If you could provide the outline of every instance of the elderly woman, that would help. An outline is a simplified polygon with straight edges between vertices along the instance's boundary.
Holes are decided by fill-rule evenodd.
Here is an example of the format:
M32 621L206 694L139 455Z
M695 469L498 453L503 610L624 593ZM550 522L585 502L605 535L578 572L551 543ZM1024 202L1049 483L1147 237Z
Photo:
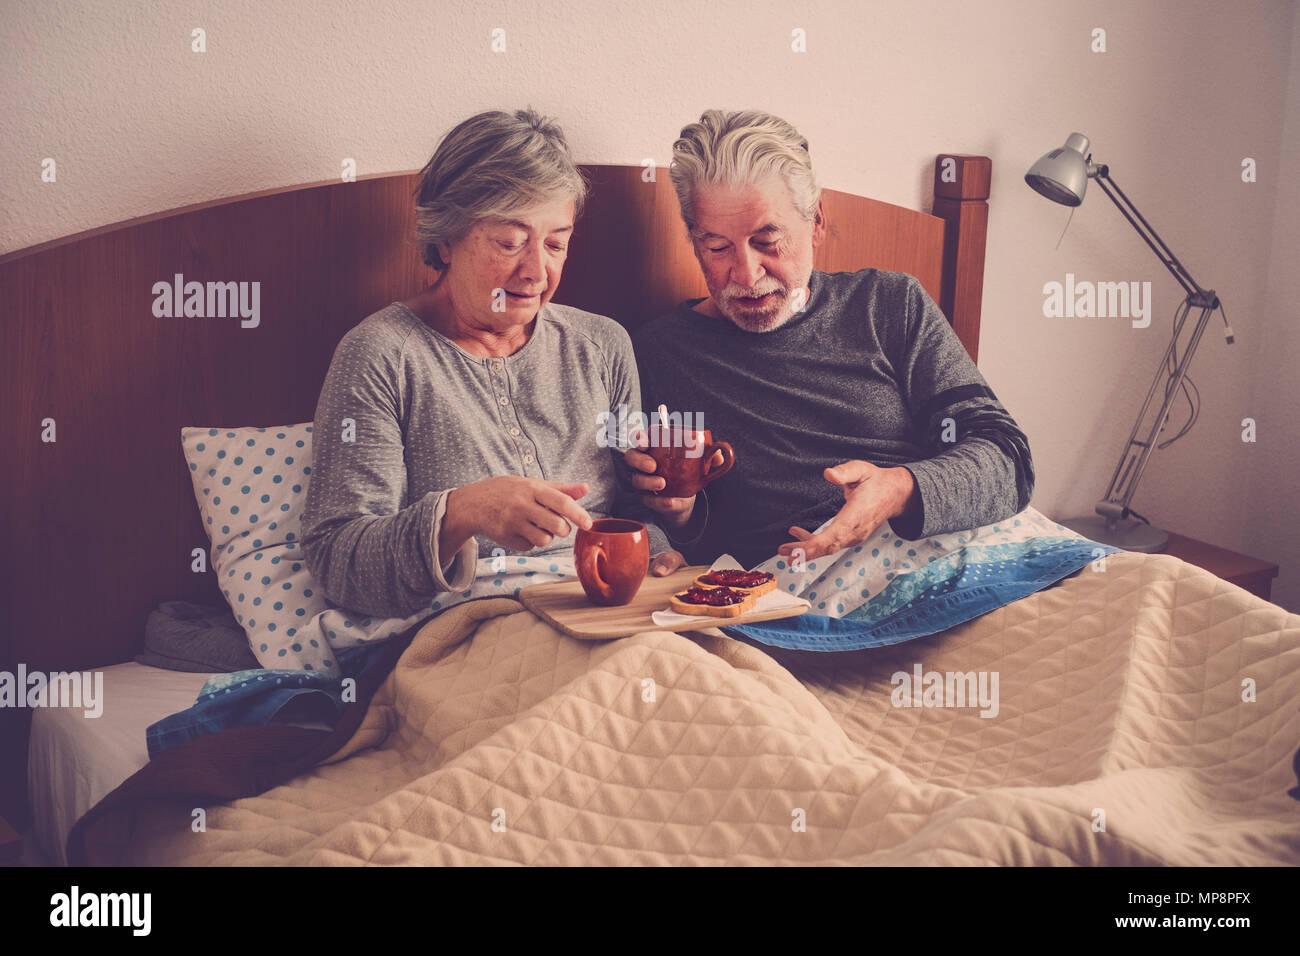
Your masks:
M303 547L308 567L334 604L373 615L404 618L428 606L441 592L464 591L474 579L478 558L512 554L572 556L574 529L606 516L649 518L629 484L620 482L621 452L601 442L604 415L639 411L641 388L627 331L609 318L552 303L586 189L558 125L529 111L481 113L448 132L422 173L417 195L417 238L438 279L423 293L372 314L347 333L337 347L320 396L314 420L314 463L303 519ZM666 574L683 562L657 525L648 524L654 574Z

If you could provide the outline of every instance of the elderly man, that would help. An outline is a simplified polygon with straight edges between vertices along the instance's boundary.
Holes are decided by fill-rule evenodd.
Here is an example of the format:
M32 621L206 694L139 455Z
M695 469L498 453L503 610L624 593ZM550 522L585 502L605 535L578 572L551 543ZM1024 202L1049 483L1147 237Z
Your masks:
M865 541L885 520L903 538L915 539L989 524L1027 507L1035 480L1027 439L992 392L937 306L910 275L874 270L829 274L813 270L813 251L825 235L825 220L806 142L790 124L768 113L706 111L674 144L671 174L685 223L710 293L646 324L633 336L645 407L703 414L704 427L734 447L737 461L731 471L690 500L654 496L664 485L651 458L632 448L625 454L646 503L661 514L671 541L694 562L706 563L727 552L750 568L777 553L816 558Z

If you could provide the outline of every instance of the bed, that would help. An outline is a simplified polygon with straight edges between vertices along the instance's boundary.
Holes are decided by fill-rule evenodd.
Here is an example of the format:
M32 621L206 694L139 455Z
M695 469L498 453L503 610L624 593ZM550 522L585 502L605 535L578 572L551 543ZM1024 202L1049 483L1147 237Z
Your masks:
M38 846L52 864L66 864L66 839L76 821L149 761L145 740L145 728L166 716L189 707L211 674L180 672L129 662L103 668L105 708L101 717L89 720L76 710L49 708L39 711L32 722L27 775L32 834Z
M34 506L14 518L3 571L14 596L2 662L40 670L104 669L111 699L149 689L100 725L53 710L0 710L5 730L6 808L23 801L12 782L26 780L34 831L53 860L98 864L773 863L1300 863L1292 762L1300 734L1300 618L1169 555L1110 554L1103 574L1086 570L938 635L892 647L831 655L779 650L711 629L685 634L653 629L608 643L570 639L506 597L465 602L392 638L383 664L333 730L283 724L211 734L148 762L142 745L113 747L195 692L203 677L122 664L139 651L143 618L163 600L223 601L213 573L195 562L208 543L175 438L183 426L308 422L335 342L360 318L420 287L423 271L410 236L412 173L282 190L178 210L0 258L0 299L8 348L31 357L24 374L0 385L29 421L55 420L57 442L12 441L14 493ZM815 261L822 271L878 267L917 275L976 359L990 161L948 153L936 159L933 215L828 190L829 239ZM703 289L667 181L643 182L640 167L586 167L594 188L557 300L614 317L631 327ZM156 319L151 310L153 283L176 276L261 281L261 321ZM998 714L957 707L897 706L898 676L978 672L1001 675Z

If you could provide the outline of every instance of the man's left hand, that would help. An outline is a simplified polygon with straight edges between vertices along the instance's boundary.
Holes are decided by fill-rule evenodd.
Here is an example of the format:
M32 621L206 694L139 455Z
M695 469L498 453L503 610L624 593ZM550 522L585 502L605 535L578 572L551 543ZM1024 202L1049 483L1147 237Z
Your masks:
M650 570L651 575L659 577L665 576L686 565L684 557L676 550L671 550L657 555L652 559Z
M797 540L781 545L777 552L788 557L798 549L802 550L805 560L812 560L858 544L870 537L885 520L902 515L919 502L915 479L908 469L901 467L882 468L860 460L851 460L824 470L826 480L842 486L846 503L827 526L816 535L795 525L788 530Z

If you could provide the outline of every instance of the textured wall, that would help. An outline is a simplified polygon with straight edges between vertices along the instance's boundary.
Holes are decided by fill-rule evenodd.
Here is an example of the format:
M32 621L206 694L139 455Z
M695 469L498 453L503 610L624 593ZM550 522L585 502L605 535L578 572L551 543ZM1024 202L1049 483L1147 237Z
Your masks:
M1285 563L1276 594L1300 610L1300 555L1280 529L1294 526L1300 387L1296 385L1297 129L1283 120L1299 112L1296 5L1282 0L1227 4L1198 0L1088 3L996 2L694 2L529 4L426 2L231 2L6 4L0 49L0 253L89 228L208 199L338 176L342 158L354 157L360 174L419 168L447 127L480 109L532 105L563 120L578 159L590 162L666 161L676 131L705 107L762 107L786 116L809 137L823 185L926 208L933 156L945 150L988 154L995 164L980 364L995 391L1029 433L1038 471L1037 508L1057 516L1089 512L1105 485L1167 340L1178 288L1120 215L1094 187L1056 250L1067 212L1032 193L1021 180L1028 164L1076 128L1201 283L1218 289L1236 329L1237 345L1225 347L1217 318L1202 342L1192 372L1204 407L1195 430L1154 459L1133 506L1158 524ZM1045 319L1042 286L1068 273L1093 281L1152 281L1155 307L1149 329L1134 329L1126 319ZM1260 421L1260 441L1243 445L1239 422L1248 415ZM1241 182L1242 158L1257 159L1259 182ZM1107 53L1090 52L1092 28L1107 29ZM193 27L207 31L207 53L189 51ZM41 183L40 162L57 159L57 183ZM491 30L506 30L506 53L490 52ZM791 30L806 30L807 53L791 52ZM1181 402L1171 416L1174 430L1187 416Z
M1225 482L1235 496L1244 496L1248 500L1243 542L1255 552L1282 566L1272 599L1294 611L1300 612L1300 460L1300 308L1300 154L1300 29L1294 29L1291 36L1291 62L1278 170L1283 178L1276 195L1268 274L1252 323L1267 340L1258 360L1246 374L1251 383L1250 409L1259 422L1260 439L1245 460L1230 458Z

